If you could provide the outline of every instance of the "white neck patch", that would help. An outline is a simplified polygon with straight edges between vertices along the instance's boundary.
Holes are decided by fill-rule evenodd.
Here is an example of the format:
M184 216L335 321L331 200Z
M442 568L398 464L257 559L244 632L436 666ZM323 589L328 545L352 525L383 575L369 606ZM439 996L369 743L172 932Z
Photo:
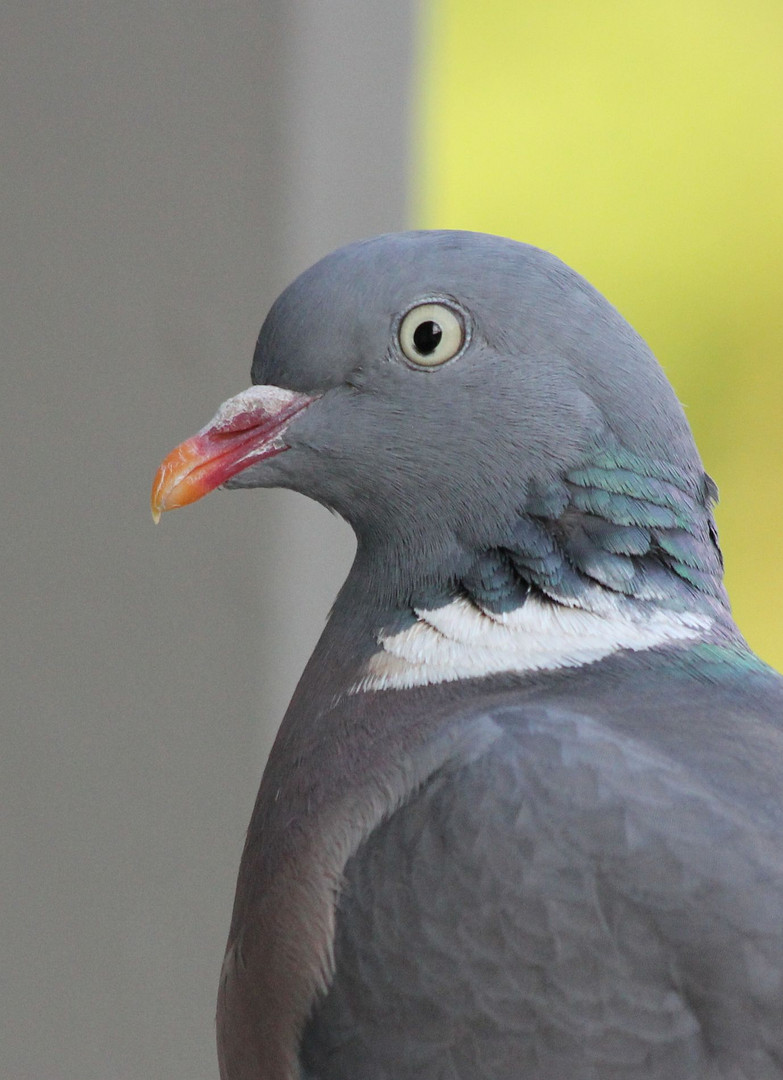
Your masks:
M590 599L590 609L564 607L531 595L521 607L504 614L485 613L463 597L435 610L416 610L417 622L406 630L377 638L381 649L369 659L363 675L351 689L353 693L369 690L400 689L504 673L530 672L580 666L625 649L639 651L672 642L692 640L703 635L714 622L708 615L694 612L674 612L658 608L644 610L639 604L603 594Z

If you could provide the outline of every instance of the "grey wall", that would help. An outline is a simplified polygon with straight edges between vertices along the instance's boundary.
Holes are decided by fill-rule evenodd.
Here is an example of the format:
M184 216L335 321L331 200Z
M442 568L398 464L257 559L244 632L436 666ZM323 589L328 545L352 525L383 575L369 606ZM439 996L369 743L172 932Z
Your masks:
M408 4L368 0L209 3L204 0L71 0L67 5L18 0L3 5L6 257L2 346L3 613L0 1024L0 1077L16 1080L204 1079L215 1075L213 1004L243 835L270 740L353 551L347 528L318 508L283 493L219 493L152 526L148 509L149 482L163 453L204 423L222 400L246 386L253 343L267 305L294 274L340 242L404 225L412 18Z

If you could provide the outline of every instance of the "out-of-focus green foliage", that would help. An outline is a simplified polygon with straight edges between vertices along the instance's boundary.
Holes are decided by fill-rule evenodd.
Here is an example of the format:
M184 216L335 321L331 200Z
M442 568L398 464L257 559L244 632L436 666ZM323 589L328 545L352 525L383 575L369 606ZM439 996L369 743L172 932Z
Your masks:
M737 621L753 647L774 666L783 667L783 556L782 547L783 397L783 11L778 0L750 0L741 6L724 0L629 0L429 0L424 3L420 38L415 221L418 226L464 228L506 234L552 250L595 284L648 340L684 401L704 462L722 490L718 519L727 567L727 581Z

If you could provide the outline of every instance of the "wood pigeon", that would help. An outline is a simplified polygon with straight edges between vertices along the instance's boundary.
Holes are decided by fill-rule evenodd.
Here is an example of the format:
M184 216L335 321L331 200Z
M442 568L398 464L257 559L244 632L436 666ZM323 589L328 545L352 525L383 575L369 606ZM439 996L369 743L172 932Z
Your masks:
M712 509L718 493L700 460L682 409L650 349L600 294L550 253L508 239L465 232L425 231L381 236L340 249L305 272L275 302L261 330L252 365L252 387L221 405L212 422L163 461L153 489L153 514L191 502L214 488L288 487L342 514L358 536L356 559L286 714L265 771L245 843L218 998L218 1047L222 1080L770 1080L783 1077L783 679L751 653L730 615Z

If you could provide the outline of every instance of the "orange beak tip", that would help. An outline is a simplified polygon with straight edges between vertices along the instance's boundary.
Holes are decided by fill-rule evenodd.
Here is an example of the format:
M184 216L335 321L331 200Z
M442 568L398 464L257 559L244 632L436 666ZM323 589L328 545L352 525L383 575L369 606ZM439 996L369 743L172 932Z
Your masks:
M198 499L206 490L197 481L195 468L206 460L200 450L200 437L196 436L179 445L162 462L153 481L150 501L152 517L155 524L159 522L163 512L180 507Z

